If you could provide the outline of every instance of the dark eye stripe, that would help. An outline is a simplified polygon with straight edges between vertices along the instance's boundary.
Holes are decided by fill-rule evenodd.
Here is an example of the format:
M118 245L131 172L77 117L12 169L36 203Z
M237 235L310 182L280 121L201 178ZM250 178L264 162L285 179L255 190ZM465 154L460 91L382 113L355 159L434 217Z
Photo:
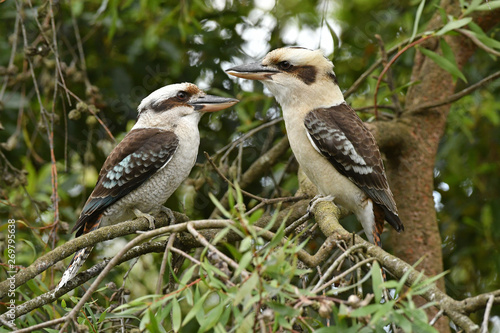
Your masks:
M302 65L304 66L293 66L288 72L294 74L306 84L309 85L315 82L316 80L317 71L315 67L307 65Z
M157 112L161 112L166 111L173 108L177 106L183 105L184 103L179 100L177 96L173 97L171 97L165 100L163 100L152 103L150 107L153 111Z

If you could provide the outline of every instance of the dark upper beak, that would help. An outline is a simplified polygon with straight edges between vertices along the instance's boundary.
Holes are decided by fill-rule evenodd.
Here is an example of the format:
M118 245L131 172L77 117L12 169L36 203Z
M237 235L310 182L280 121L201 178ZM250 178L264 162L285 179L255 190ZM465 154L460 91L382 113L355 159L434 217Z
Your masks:
M275 69L268 66L261 65L260 63L249 63L251 64L246 64L238 66L233 67L226 70L226 73L237 77L254 80L263 80L270 79L271 76L280 72Z
M229 107L239 102L239 100L231 98L227 98L218 96L210 95L199 96L196 100L191 100L188 104L192 105L196 111L205 112L212 112L221 110Z

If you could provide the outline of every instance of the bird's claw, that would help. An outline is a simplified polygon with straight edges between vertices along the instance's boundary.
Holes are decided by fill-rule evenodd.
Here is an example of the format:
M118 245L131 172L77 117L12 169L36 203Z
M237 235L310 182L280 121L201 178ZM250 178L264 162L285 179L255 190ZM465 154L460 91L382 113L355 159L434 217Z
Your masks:
M134 209L133 211L137 218L138 217L143 217L147 219L149 223L149 228L151 229L155 229L155 219L152 215L145 213L144 213L137 209Z
M174 224L175 222L175 217L171 209L168 208L164 206L161 206L160 210L166 214L169 220L170 224Z
M321 195L316 195L310 202L307 209L307 214L311 214L316 204L320 202L328 201L332 201L334 200L334 196L330 195L325 196Z

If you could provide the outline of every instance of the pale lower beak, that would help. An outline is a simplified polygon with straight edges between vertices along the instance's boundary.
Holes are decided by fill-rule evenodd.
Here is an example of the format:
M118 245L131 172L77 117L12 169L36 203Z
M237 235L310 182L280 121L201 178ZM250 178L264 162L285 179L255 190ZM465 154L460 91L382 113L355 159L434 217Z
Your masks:
M203 112L213 112L225 109L239 102L239 100L232 98L227 98L218 96L210 95L205 95L199 97L195 100L189 102L188 104L192 105L196 111Z
M251 64L246 64L233 67L226 70L226 73L241 78L253 80L266 80L270 79L272 75L279 73L279 71L270 67L261 65L260 63L249 63Z

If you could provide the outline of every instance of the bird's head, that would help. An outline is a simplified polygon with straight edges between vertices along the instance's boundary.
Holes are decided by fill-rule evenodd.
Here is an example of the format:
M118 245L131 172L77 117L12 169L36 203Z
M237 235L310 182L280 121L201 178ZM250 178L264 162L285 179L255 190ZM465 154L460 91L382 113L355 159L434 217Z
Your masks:
M261 62L236 66L226 70L227 74L242 78L262 81L283 107L292 104L303 103L314 107L335 105L344 101L342 94L338 86L332 62L325 58L321 50L313 50L297 47L287 47L273 50L266 55Z
M207 94L192 83L182 83L165 86L155 91L142 100L138 108L138 119L135 128L146 127L153 127L169 129L176 126L181 122L188 122L197 125L201 117L204 113L218 111L229 107L237 103L237 99L221 97Z

